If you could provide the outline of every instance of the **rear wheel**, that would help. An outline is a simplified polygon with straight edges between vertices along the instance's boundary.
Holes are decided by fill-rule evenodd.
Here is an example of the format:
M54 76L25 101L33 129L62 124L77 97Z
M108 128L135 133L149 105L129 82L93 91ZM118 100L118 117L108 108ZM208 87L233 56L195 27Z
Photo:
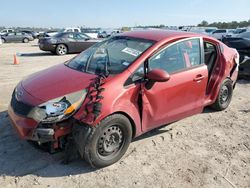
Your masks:
M216 110L220 111L226 109L229 105L231 101L233 92L233 88L232 81L230 79L226 79L222 82L219 93L215 102L212 106L212 108L214 108Z
M56 54L59 55L64 55L68 53L68 49L66 45L62 44L58 44L60 45L57 45L56 50Z
M103 167L108 166L118 161L125 153L131 141L132 137L132 128L129 120L124 116L120 114L116 114L108 117L101 122L99 126L95 129L93 134L89 137L88 142L85 147L85 151L84 156L85 160L90 163L94 167Z
M29 41L29 39L28 38L24 38L23 41L23 43L28 43Z
M3 44L4 42L5 44L6 40L2 38L2 40L1 38Z

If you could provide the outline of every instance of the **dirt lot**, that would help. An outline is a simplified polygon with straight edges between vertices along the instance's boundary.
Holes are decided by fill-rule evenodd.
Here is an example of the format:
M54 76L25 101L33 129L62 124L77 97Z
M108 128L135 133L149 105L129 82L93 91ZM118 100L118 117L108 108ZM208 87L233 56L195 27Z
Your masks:
M236 87L231 105L226 111L220 112L215 112L208 108L203 113L177 122L160 129L152 131L133 141L124 157L117 163L109 167L102 169L93 169L83 161L77 160L67 165L61 164L62 154L59 153L52 155L34 148L25 142L19 139L16 133L11 126L6 112L12 91L17 83L28 75L35 72L62 62L69 59L75 55L69 55L61 57L55 56L45 52L40 51L35 42L28 44L6 44L0 45L0 183L1 187L105 187L226 187L250 187L250 81L239 81ZM13 54L17 52L23 53L23 56L19 57L20 65L12 65L13 61Z

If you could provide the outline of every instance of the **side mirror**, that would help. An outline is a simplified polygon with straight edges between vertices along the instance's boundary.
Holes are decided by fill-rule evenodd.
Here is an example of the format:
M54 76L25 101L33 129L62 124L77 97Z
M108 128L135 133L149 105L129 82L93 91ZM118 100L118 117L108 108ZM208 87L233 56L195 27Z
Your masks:
M155 69L153 70L152 70L149 72L148 73L146 76L146 77L148 80L148 81L145 85L146 89L148 89L148 90L152 88L156 81L157 82L165 82L169 80L170 79L170 75L167 72L160 69Z
M170 75L167 72L160 69L155 69L153 70L152 70L149 72L148 73L146 76L150 81L159 82L165 82L169 80L170 79Z

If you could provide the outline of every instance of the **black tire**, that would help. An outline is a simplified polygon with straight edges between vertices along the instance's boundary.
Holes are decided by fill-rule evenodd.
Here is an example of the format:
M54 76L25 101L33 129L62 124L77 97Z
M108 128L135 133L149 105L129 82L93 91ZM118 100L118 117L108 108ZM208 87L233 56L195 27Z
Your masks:
M59 55L66 55L68 53L68 49L66 45L62 44L58 44L60 45L57 45L56 50L56 54Z
M7 41L3 38L1 39L3 44L4 43Z
M24 38L23 41L23 43L28 43L29 41L29 39L28 38Z
M215 109L216 110L221 111L227 108L229 105L231 101L233 92L233 87L232 82L229 78L225 79L222 83L220 88L219 93L215 102L211 107Z
M114 114L104 119L98 126L90 135L85 146L84 152L84 156L85 160L93 166L93 167L100 168L108 166L116 162L121 159L121 158L125 153L131 141L132 137L132 129L130 121L124 116L120 114Z

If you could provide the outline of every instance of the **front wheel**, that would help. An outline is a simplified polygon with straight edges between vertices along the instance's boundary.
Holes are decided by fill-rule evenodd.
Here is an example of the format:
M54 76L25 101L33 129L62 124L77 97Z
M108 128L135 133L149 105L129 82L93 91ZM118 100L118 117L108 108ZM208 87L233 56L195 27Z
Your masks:
M132 137L132 129L130 121L124 116L120 114L115 114L108 117L102 121L94 131L94 132L90 137L86 143L84 156L85 160L90 163L93 167L97 167L99 168L103 167L108 166L118 161L125 153L131 141Z
M227 108L229 105L231 101L233 92L233 88L232 81L229 79L225 79L222 83L220 88L219 93L215 102L212 106L215 110L221 111Z
M29 41L29 39L28 38L24 38L23 41L23 43L28 43Z

